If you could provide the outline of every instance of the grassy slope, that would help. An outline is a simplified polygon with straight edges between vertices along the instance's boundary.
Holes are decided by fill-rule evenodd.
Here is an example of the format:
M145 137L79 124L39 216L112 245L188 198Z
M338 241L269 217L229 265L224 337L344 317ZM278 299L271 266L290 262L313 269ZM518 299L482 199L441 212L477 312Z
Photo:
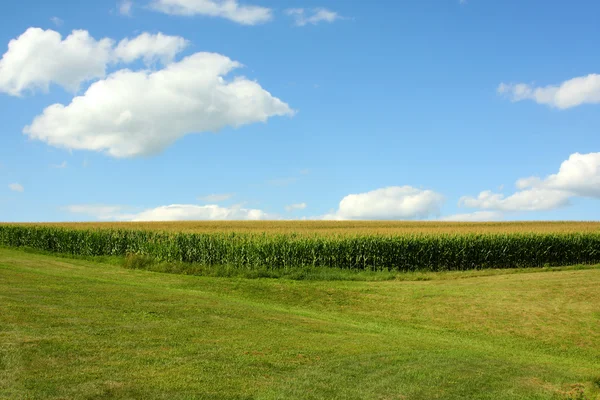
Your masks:
M162 274L128 270L112 265L0 249L0 398L26 398L291 399L345 398L350 399L531 399L568 398L558 392L568 392L573 384L584 384L588 399L599 397L600 374L600 269L484 276L461 279L441 279L424 282L321 282L211 278Z

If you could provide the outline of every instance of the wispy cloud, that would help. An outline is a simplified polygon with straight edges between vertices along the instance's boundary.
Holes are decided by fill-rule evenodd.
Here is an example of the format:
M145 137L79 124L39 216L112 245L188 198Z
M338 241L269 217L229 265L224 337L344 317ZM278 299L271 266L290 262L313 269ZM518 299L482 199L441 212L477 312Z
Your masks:
M64 22L61 18L55 16L50 18L51 22L58 27L62 26Z
M295 8L291 9L288 9L285 11L286 15L292 17L296 26L305 26L309 24L314 25L322 22L331 23L337 20L345 19L336 12L323 8L316 8L309 10L301 8Z
M226 193L222 194L212 194L198 197L198 200L210 203L217 203L225 201L230 199L235 195L232 193Z
M495 221L499 221L503 219L503 215L501 212L493 211L477 211L472 213L456 214L443 217L439 218L439 220L444 221L467 222L476 222Z
M279 178L269 179L266 183L271 186L282 187L288 186L292 184L297 182L302 176L310 175L310 169L302 169L296 172L296 176L292 176Z
M129 0L122 0L118 5L118 11L120 15L127 16L132 16L133 1Z
M267 184L273 186L282 187L287 186L296 182L298 178L294 177L286 177L288 178L284 178L272 179L267 181Z
M307 204L303 202L303 203L292 204L285 206L285 210L289 212L291 212L297 210L301 210L306 209L307 205Z
M67 167L67 163L68 162L64 161L60 164L50 164L51 168L63 169Z
M17 183L11 183L13 184L9 184L8 186L11 191L20 192L24 192L24 188L21 184Z
M269 8L251 5L242 5L236 0L229 0L225 1L215 0L153 0L150 4L151 8L156 11L171 15L190 16L199 15L224 18L243 25L255 25L264 23L270 21L273 17L273 11Z

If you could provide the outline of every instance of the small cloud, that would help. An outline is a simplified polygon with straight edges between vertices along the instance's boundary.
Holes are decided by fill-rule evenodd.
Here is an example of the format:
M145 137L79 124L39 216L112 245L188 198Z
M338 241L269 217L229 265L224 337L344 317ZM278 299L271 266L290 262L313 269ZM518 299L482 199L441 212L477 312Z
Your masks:
M510 212L523 211L535 211L552 210L570 205L570 199L572 196L568 191L540 188L537 187L519 191L507 197L503 194L499 193L495 193L489 190L481 191L477 197L469 196L462 196L459 201L459 206L463 207L484 209L489 210Z
M51 22L58 27L62 26L64 22L61 18L55 16L50 18Z
M85 168L89 166L89 161L86 159L84 159L82 163L82 166Z
M118 11L120 15L127 16L132 16L132 12L133 2L130 0L122 0L118 5Z
M467 0L459 0L459 4L463 5L467 4Z
M228 200L234 196L234 194L232 193L227 193L223 194L212 194L204 196L198 197L198 200L210 203L217 203L222 202Z
M293 204L285 206L286 211L291 212L297 210L302 210L306 208L308 204L304 203L299 203L297 204Z
M438 219L442 221L465 222L478 222L499 221L503 219L503 213L496 211L477 211L472 213L456 214L443 217Z
M307 175L311 172L310 171L309 169L303 169L298 172L302 175Z
M15 183L13 183L8 185L10 190L12 191L19 192L24 192L24 188L21 184Z
M295 26L305 26L309 24L314 25L323 22L331 23L335 21L341 19L345 19L336 12L323 8L315 8L309 11L302 8L296 8L292 9L288 9L284 12L295 20Z
M50 164L51 168L63 169L67 167L67 163L68 162L64 161L60 164Z
M600 103L600 74L591 74L584 76L576 77L557 84L544 86L537 86L533 84L523 83L501 83L497 88L497 93L507 98L512 102L516 102L528 100L562 110L575 107L586 104L596 104Z
M280 187L287 186L297 181L297 177L287 177L289 178L285 178L273 179L266 182L270 185Z
M168 65L174 60L175 56L184 50L190 43L182 37L165 35L160 32L156 34L151 34L144 32L132 39L126 38L120 41L114 49L114 55L117 59L126 63L130 63L141 58L146 65L150 65L159 62L164 65ZM128 115L124 115L122 120L117 120L120 124L128 121Z
M273 10L269 8L259 6L239 4L237 0L152 0L149 5L151 9L169 15L190 16L199 15L222 18L244 25L256 25L268 22L273 19Z
M333 210L329 213L312 219L333 220L400 220L423 219L440 214L440 208L444 201L444 196L431 190L425 190L407 186L392 186L378 189L368 192L347 195L340 202L337 210Z

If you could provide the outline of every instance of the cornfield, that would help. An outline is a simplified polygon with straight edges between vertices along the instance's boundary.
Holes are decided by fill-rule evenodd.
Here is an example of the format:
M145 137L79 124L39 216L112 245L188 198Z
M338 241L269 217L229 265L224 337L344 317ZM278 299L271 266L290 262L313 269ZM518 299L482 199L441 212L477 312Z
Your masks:
M0 246L25 247L52 252L84 256L110 256L143 255L159 261L193 263L209 266L228 265L249 269L256 268L291 269L297 267L330 267L365 270L421 271L462 270L492 268L517 268L600 263L600 233L547 233L425 234L387 235L329 235L233 233L183 233L125 229L72 229L50 226L0 225Z

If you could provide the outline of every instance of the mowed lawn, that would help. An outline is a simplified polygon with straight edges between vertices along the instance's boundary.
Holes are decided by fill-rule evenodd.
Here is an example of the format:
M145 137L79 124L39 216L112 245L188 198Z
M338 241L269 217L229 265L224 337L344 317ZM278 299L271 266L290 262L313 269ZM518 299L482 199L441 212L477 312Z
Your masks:
M129 270L114 265L33 254L17 250L0 249L0 398L17 399L345 399L600 399L600 268L481 276L439 273L427 281L347 282L195 277Z

